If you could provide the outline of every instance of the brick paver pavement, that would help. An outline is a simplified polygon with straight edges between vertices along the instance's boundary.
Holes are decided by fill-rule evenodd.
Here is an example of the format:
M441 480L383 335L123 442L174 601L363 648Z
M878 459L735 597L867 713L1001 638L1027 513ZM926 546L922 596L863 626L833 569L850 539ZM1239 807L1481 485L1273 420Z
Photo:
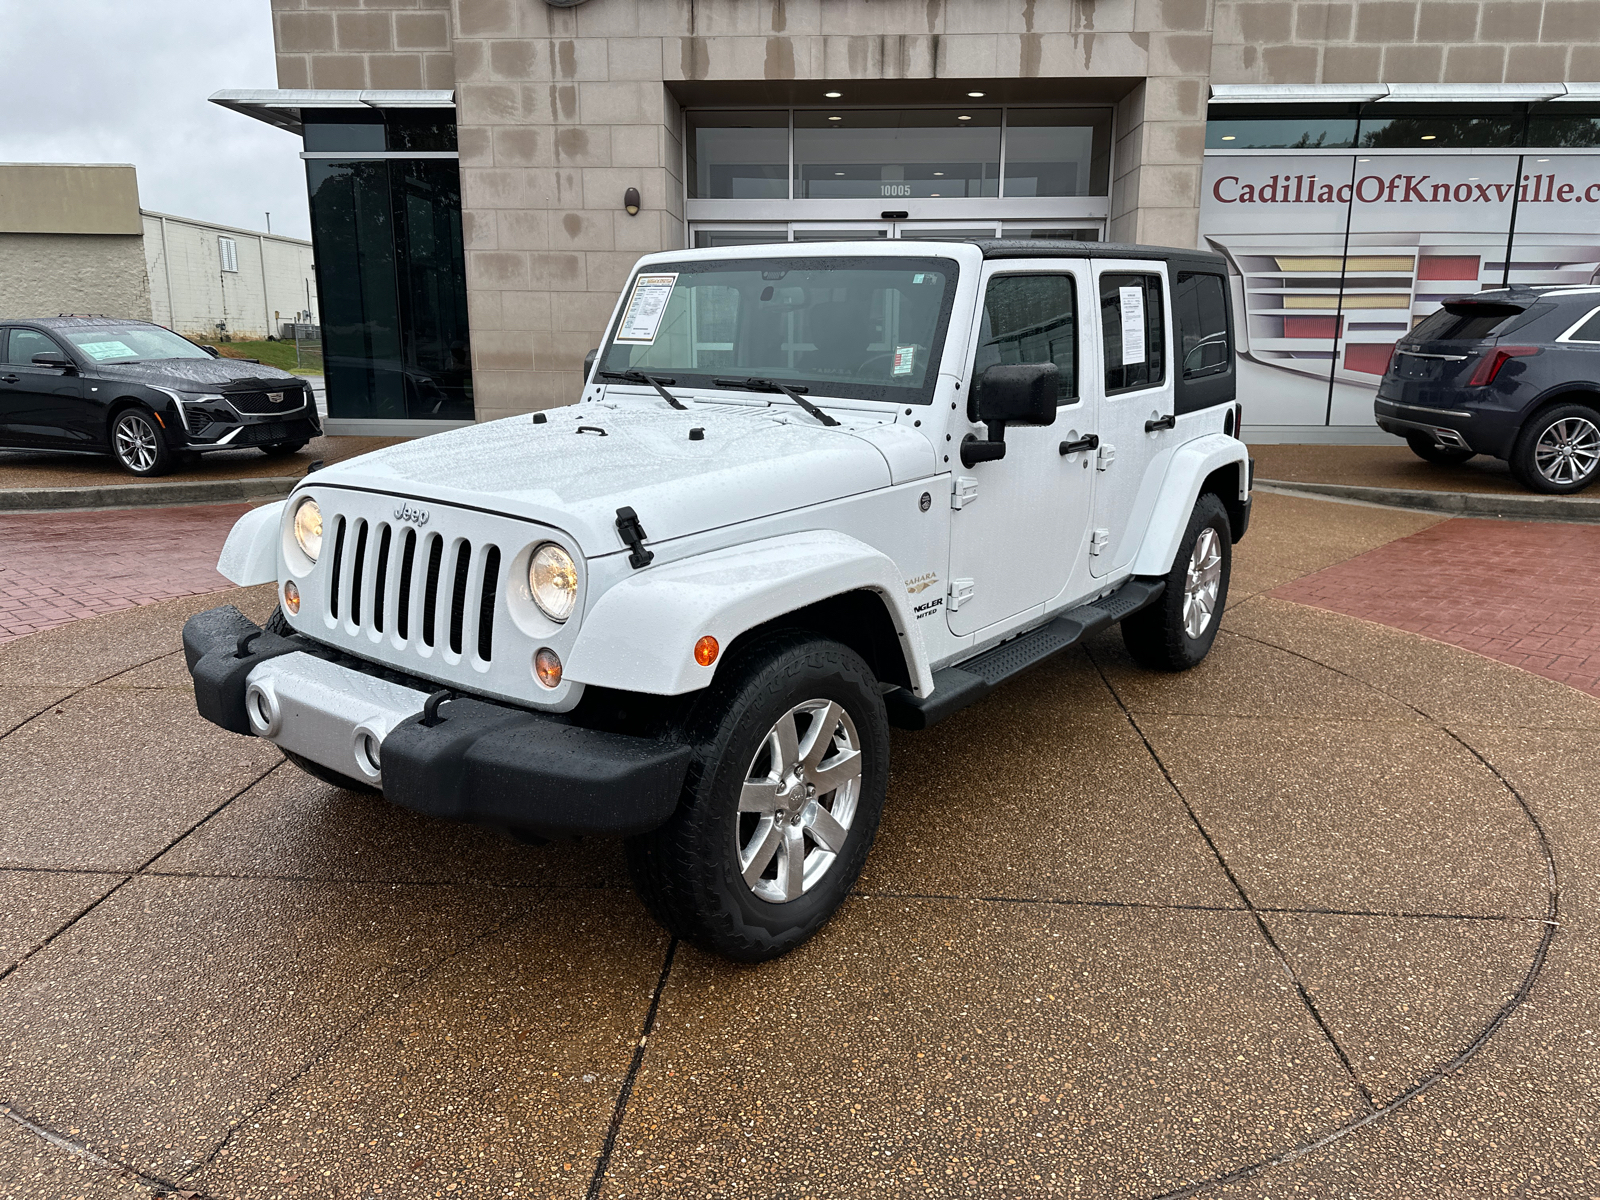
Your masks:
M214 568L230 527L250 507L243 505L209 505L186 507L85 512L29 513L0 516L0 643L73 620L159 600L217 590L231 586Z
M1600 525L1452 519L1279 587L1271 595L1397 627L1467 649L1600 696Z

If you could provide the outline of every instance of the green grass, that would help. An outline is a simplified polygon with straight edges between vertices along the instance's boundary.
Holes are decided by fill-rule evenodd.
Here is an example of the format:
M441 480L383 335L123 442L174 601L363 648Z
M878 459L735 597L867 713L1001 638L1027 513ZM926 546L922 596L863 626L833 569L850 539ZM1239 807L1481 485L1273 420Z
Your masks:
M322 374L321 354L303 347L298 365L295 343L291 341L233 341L225 343L212 343L224 358L243 359L256 359L265 364L300 375Z

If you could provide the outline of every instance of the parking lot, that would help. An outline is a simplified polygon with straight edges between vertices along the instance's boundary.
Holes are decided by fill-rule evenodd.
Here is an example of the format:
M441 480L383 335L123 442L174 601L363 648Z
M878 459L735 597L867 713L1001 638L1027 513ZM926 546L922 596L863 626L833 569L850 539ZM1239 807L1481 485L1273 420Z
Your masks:
M1237 560L1232 606L1213 656L1187 676L1154 676L1131 666L1114 634L1054 660L931 732L896 735L894 775L881 834L855 896L817 939L776 963L740 968L668 941L634 900L615 844L523 846L488 832L440 824L304 777L268 744L234 738L196 718L177 638L185 614L230 599L261 619L270 591L176 598L28 635L0 649L0 980L0 1197L196 1194L207 1196L1255 1196L1580 1195L1600 1185L1590 1122L1597 1077L1594 769L1600 702L1572 687L1408 631L1296 601L1378 552L1399 572L1408 543L1437 556L1442 529L1486 524L1265 494Z

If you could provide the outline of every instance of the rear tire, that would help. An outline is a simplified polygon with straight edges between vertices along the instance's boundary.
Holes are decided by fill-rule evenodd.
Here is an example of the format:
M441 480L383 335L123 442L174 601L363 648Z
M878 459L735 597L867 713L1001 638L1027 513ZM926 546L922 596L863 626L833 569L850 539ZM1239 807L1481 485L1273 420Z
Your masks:
M1581 404L1559 404L1537 413L1520 432L1509 460L1509 466L1514 477L1531 490L1547 494L1571 494L1587 488L1600 474L1600 413Z
M885 708L878 683L862 658L843 644L791 632L765 639L725 664L685 731L694 751L679 808L663 827L628 841L627 856L635 887L649 911L669 932L713 953L741 962L759 962L780 956L810 938L832 915L852 889L874 840L887 787L889 742Z
M1420 433L1409 433L1406 438L1408 446L1418 457L1428 462L1441 465L1452 465L1465 462L1476 456L1476 452L1467 449L1443 446L1427 435Z
M1222 499L1211 493L1203 493L1198 499L1168 575L1162 596L1156 603L1121 621L1124 644L1135 661L1148 669L1182 672L1196 665L1207 655L1215 639L1226 602L1231 572L1231 526Z

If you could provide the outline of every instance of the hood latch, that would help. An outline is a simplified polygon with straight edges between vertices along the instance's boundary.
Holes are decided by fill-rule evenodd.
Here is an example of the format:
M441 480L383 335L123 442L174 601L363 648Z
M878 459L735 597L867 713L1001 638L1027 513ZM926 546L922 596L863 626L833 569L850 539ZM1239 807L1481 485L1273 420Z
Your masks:
M635 511L629 505L616 509L616 527L620 537L631 548L630 563L635 570L650 565L654 557L653 551L646 549L643 544L646 535Z

